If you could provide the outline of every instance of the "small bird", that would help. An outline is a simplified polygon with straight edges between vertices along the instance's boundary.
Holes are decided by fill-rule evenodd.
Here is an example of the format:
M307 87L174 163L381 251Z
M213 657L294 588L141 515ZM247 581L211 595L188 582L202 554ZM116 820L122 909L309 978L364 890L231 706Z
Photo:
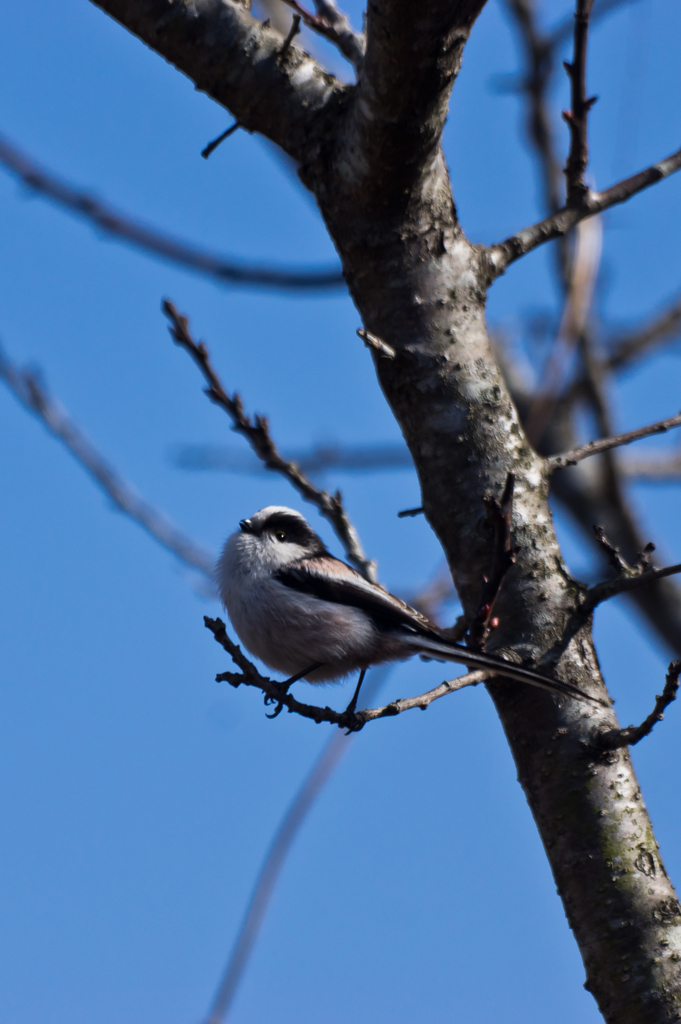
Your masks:
M310 683L335 682L359 670L360 678L350 708L354 709L365 672L372 665L407 659L416 654L494 671L498 674L566 696L593 700L576 687L486 653L473 650L445 639L425 616L329 553L321 539L299 512L283 506L269 506L239 523L239 530L227 539L216 568L217 589L237 634L248 650L270 668L287 675L286 685L304 678Z

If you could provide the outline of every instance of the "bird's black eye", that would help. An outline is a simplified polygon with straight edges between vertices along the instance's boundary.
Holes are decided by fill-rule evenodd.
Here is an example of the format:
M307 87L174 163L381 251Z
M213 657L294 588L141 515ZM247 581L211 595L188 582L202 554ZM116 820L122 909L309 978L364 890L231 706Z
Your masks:
M284 531L278 530L280 531L276 531L275 536L278 541L283 542L286 540L286 534Z

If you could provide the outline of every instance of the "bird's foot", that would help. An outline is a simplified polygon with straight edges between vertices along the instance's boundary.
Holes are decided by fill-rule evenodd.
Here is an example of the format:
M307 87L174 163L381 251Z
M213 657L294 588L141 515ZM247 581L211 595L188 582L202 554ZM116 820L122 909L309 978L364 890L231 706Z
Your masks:
M264 702L266 706L276 703L276 707L273 713L265 716L271 719L276 718L282 711L284 704L283 700L288 694L289 687L294 683L304 678L312 672L321 667L323 663L315 663L279 684L276 695L265 695Z

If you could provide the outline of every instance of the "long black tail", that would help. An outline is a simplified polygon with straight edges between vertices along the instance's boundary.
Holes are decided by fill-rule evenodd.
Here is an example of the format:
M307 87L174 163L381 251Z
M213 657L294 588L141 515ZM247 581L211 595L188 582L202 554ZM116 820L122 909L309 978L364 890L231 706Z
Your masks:
M416 634L412 636L402 636L402 639L424 654L431 654L442 659L463 664L469 667L491 669L496 674L535 686L565 696L589 701L602 706L608 706L605 701L590 695L579 688L568 683L545 676L540 673L504 660L494 655L475 651L454 642L432 640Z

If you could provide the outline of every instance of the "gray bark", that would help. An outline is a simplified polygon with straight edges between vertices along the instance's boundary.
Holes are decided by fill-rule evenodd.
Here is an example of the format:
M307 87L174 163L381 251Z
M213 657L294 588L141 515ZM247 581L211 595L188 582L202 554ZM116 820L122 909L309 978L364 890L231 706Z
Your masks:
M275 57L282 38L253 20L244 5L228 0L99 0L99 5L174 64L250 129L267 135L298 161L303 182L312 190L341 257L345 276L366 328L394 349L394 358L372 351L379 381L402 430L417 467L425 512L445 551L466 613L474 611L489 558L489 539L481 525L484 494L501 493L508 470L515 472L514 542L520 546L517 564L507 577L497 608L500 624L489 647L553 668L558 676L600 697L606 696L588 620L577 609L582 588L566 571L552 525L543 460L528 444L488 340L484 316L490 264L487 252L467 241L458 222L440 139L450 93L468 34L485 0L435 0L415 5L404 0L372 0L368 7L366 60L357 87L341 86L292 45L282 62ZM627 749L600 754L590 741L598 730L617 728L614 711L565 702L505 680L490 687L569 920L583 957L589 989L610 1024L660 1024L681 1019L681 908L664 868Z

